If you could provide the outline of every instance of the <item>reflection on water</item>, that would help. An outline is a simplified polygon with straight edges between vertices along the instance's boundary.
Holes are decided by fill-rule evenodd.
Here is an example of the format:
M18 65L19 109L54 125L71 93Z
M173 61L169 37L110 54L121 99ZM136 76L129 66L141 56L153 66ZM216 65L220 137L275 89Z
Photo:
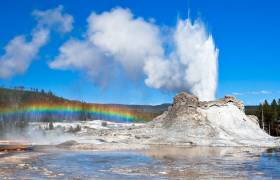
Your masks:
M258 178L262 179L269 178L280 179L280 149L240 148L204 147L179 148L169 147L154 147L148 150L140 151L95 152L93 151L72 152L74 151L64 151L53 149L41 149L36 152L9 154L4 154L0 155L0 179L8 178L23 179L74 179L72 178L81 179L194 179L225 178L239 179Z

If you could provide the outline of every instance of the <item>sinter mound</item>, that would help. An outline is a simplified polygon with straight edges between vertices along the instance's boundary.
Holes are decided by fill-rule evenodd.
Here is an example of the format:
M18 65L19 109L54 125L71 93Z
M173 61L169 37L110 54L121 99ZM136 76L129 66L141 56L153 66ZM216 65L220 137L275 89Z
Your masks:
M146 126L153 136L148 142L154 144L171 144L184 145L188 144L193 145L228 146L279 146L279 139L270 136L259 127L257 117L245 115L243 102L238 101L235 97L227 96L225 98L215 101L204 102L200 101L197 97L184 92L182 92L175 96L172 104L166 112L156 118ZM149 134L147 131L145 135Z

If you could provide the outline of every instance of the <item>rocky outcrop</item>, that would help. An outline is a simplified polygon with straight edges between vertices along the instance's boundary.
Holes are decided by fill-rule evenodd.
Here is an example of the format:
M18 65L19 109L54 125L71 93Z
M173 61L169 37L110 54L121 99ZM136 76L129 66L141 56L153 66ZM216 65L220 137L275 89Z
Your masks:
M206 102L199 101L197 97L184 92L182 92L175 96L172 104L167 111L153 120L146 128L153 132L153 137L150 143L175 144L209 145L212 146L278 146L279 144L277 140L270 136L259 127L257 118L253 116L249 116L245 115L243 103L232 96L226 96L222 99L214 101Z
M244 112L245 108L243 103L235 98L234 96L225 96L224 98L216 101L202 102L199 103L199 107L204 108L208 108L214 106L219 106L217 107L223 106L229 103L231 103L235 105L237 107L242 111Z
M183 107L183 108L191 110L194 110L198 108L202 108L206 109L210 107L215 106L219 107L227 105L229 103L231 103L238 107L240 110L244 112L244 105L241 101L237 100L234 96L226 96L222 99L214 101L199 101L198 97L191 95L185 92L182 92L178 94L173 98L173 102L172 104L169 108L168 111L176 111L181 108Z

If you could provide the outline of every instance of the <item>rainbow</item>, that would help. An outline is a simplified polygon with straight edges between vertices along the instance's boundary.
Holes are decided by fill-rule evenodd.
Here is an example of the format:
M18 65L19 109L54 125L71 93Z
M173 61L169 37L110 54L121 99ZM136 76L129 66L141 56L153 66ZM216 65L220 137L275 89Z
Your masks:
M113 121L120 122L142 122L150 120L150 116L142 112L142 113L124 106L112 105L90 104L84 104L79 103L75 104L66 104L61 103L53 104L34 103L32 104L27 104L17 107L0 107L0 118L5 119L5 117L20 115L23 115L31 117L34 116L45 116L50 115L57 118L57 119L61 118L62 119L66 117L73 117L77 119L81 116L91 117L88 119L97 119Z

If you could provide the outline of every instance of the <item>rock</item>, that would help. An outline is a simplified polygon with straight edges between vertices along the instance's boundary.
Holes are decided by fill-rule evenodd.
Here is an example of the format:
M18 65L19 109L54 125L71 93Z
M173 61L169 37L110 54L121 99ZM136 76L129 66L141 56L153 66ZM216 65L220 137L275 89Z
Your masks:
M57 147L62 148L70 147L78 144L78 142L74 140L71 140L67 141L63 143L57 145Z
M173 102L171 106L169 106L168 111L165 115L164 114L166 120L163 122L163 126L168 127L175 124L179 123L180 122L176 122L176 118L181 116L185 114L189 114L187 115L191 116L191 114L196 114L197 107L199 106L199 102L198 97L191 95L185 92L181 92L183 93L180 93L173 98Z
M242 102L237 100L234 96L225 96L224 99L225 103L232 103L237 106L240 110L244 112L245 108L243 103Z
M175 107L185 106L190 107L196 108L198 105L198 101L199 103L198 97L191 95L185 92L182 92L180 93L174 97L172 106Z
M279 146L279 140L276 139L270 136L259 127L257 117L247 116L244 111L244 107L243 103L232 96L226 96L222 99L214 101L204 102L200 101L197 97L184 92L182 92L175 96L172 104L165 113L155 118L152 122L147 124L145 132L146 136L154 137L147 141L152 144L172 144L181 145L190 144L190 142L195 145L220 146Z
M244 112L245 108L243 103L235 98L234 96L225 96L224 98L219 100L206 102L199 102L199 107L204 108L208 108L213 106L217 106L219 107L229 104L227 103L231 103L238 107L240 110Z

